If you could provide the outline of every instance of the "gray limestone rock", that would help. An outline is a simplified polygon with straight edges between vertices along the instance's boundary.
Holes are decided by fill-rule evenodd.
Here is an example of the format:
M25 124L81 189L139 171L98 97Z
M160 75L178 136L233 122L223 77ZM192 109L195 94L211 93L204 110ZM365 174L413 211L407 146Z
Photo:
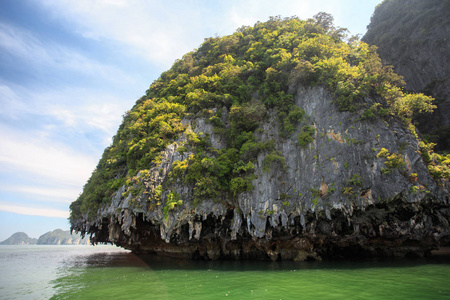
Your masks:
M378 47L378 53L385 64L393 65L395 72L403 76L406 83L406 89L415 92L424 92L436 98L437 109L431 117L422 116L419 128L422 133L431 133L438 128L450 126L450 69L448 65L450 58L450 2L438 0L396 0L394 1L385 1L378 6L373 15L366 34L363 38L364 42ZM447 135L438 139L438 147L448 150L450 146Z
M274 140L277 152L284 158L284 164L273 163L268 170L264 170L264 152L258 155L255 166L254 190L237 195L237 199L206 199L199 203L192 202L193 186L180 182L171 183L172 190L162 191L161 202L156 205L149 202L159 185L168 180L173 162L186 158L190 153L179 153L176 149L187 138L183 136L164 150L161 164L150 169L148 176L142 176L144 190L136 196L124 196L125 185L117 191L110 204L99 210L95 221L86 217L72 226L77 230L91 235L92 242L111 242L139 253L156 253L169 256L210 259L278 259L295 260L318 259L329 257L426 255L439 245L439 239L448 235L449 195L447 190L432 179L420 155L416 138L396 118L363 120L357 119L355 113L338 111L330 94L322 87L306 88L300 87L296 93L296 104L305 110L309 116L289 138L282 137L273 111L267 111L269 117L260 126L257 137L260 141ZM224 147L224 138L213 131L212 125L201 119L183 120L197 132L209 133L214 148ZM386 157L376 156L384 148L405 160L405 166L390 169L385 166ZM305 124L315 127L314 141L303 148L297 141L297 135ZM168 194L174 191L180 195L183 203L164 214ZM409 176L415 172L414 180Z

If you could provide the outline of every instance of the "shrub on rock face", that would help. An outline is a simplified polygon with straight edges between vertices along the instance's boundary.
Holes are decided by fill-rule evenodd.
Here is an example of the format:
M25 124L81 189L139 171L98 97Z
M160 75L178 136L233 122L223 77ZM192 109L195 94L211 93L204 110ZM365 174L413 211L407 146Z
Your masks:
M301 128L301 132L299 134L297 138L299 144L304 148L310 143L313 142L314 138L315 130L312 126L306 125Z

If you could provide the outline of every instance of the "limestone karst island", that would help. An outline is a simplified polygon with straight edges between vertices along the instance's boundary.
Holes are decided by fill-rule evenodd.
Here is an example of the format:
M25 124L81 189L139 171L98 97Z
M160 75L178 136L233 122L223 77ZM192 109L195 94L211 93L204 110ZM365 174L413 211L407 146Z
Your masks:
M382 40L378 22L370 25L364 42L334 25L332 15L321 13L308 20L274 17L250 27L242 27L230 36L208 38L195 50L186 54L156 80L130 110L126 112L120 127L78 199L71 204L71 230L88 235L93 243L112 243L135 252L196 259L316 260L332 258L425 256L449 243L449 199L450 157L433 147L448 134L448 86L448 59L433 55L433 49L409 56L442 61L432 66L446 70L425 73L429 78L408 82L385 62L396 63L396 57L380 57L373 43L379 41L389 48L379 53L404 54L402 47L411 51L420 46L405 38L433 39L434 28L430 25L448 21L448 1L428 1L432 7L421 7L420 20L410 26L415 34L401 33L400 42ZM388 19L397 1L384 1L375 11L372 22ZM401 58L401 71L417 62ZM447 58L450 38L435 44L446 49ZM405 10L411 23L417 17L414 10ZM391 20L392 39L396 39L394 26L401 26ZM440 117L434 126L428 115Z

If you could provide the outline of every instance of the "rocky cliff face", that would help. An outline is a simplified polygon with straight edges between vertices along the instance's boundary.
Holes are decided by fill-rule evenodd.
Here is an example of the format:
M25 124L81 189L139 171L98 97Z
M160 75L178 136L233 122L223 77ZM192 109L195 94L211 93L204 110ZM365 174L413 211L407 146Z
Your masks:
M450 148L450 144L448 132L450 127L450 69L447 64L450 59L450 2L438 0L385 0L377 7L372 17L368 30L363 39L366 43L377 45L379 54L386 64L393 65L397 73L405 77L407 90L418 92L424 92L431 95L437 99L438 108L432 117L422 117L420 128L423 133L438 135L434 140L442 150Z
M430 176L420 155L417 140L395 118L389 123L382 120L365 121L356 119L353 113L339 112L333 104L331 95L322 88L299 88L295 102L311 116L309 122L315 127L314 142L306 148L301 147L296 140L281 138L275 118L261 124L260 140L274 139L277 151L286 159L284 164L278 163L269 171L263 171L264 155L259 155L257 159L253 191L240 194L236 203L225 203L208 199L197 205L187 200L193 193L192 187L177 183L174 189L184 201L183 207L174 209L165 219L162 205L150 212L147 194L153 193L159 184L167 179L173 163L189 155L176 152L177 146L184 138L166 148L160 165L150 170L150 175L145 181L145 190L137 199L139 208L131 204L132 196L123 197L124 186L117 192L111 204L98 211L96 220L77 219L74 227L85 232L95 232L94 241L109 241L136 252L155 253L180 257L215 259L223 258L242 259L290 259L299 260L341 256L403 256L409 254L424 255L437 246L437 241L448 234L448 193L437 185ZM383 147L391 153L397 153L405 160L405 167L386 171L385 158L376 157ZM197 132L211 133L211 143L220 148L223 138L213 133L212 126L200 118L187 124ZM168 190L161 197L167 199Z
M138 253L151 253L179 257L210 259L306 260L333 257L426 255L449 235L449 196L447 179L430 175L429 168L423 159L424 149L419 143L413 126L389 107L383 93L392 86L386 80L396 77L387 73L365 44L350 45L341 42L337 32L317 21L275 20L242 29L231 37L206 41L196 53L185 57L175 65L176 72L163 74L126 117L112 145L108 148L80 198L71 205L71 229L91 236L91 242L110 242ZM373 76L376 68L380 76ZM184 105L189 113L183 112Z

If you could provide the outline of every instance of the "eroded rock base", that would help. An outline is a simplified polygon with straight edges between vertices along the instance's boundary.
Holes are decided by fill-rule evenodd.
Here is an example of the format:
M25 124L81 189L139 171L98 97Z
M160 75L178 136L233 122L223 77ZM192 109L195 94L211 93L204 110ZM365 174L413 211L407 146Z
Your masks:
M364 211L355 211L351 217L338 210L331 210L331 219L317 212L307 214L302 221L300 217L291 218L287 226L270 227L270 220L267 220L266 238L253 238L249 233L249 227L244 218L234 240L231 236L231 229L235 216L234 210L230 208L224 217L205 216L195 216L194 220L186 223L172 232L169 244L161 238L160 225L155 225L138 214L134 220L135 224L128 235L124 234L119 223L104 217L102 226L89 229L96 234L92 237L93 242L111 242L137 253L145 254L150 253L166 256L181 258L213 260L223 259L240 260L289 260L298 261L334 258L389 257L429 256L431 252L439 247L439 240L448 240L448 219L443 216L449 216L449 208L427 200L416 204L406 203L399 200L384 204L371 205Z

